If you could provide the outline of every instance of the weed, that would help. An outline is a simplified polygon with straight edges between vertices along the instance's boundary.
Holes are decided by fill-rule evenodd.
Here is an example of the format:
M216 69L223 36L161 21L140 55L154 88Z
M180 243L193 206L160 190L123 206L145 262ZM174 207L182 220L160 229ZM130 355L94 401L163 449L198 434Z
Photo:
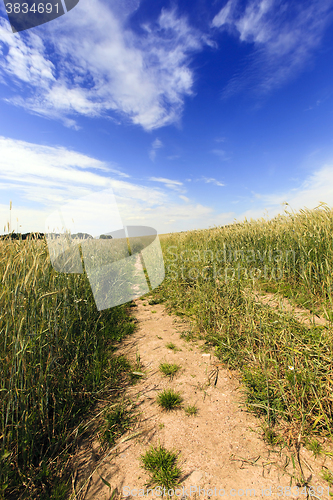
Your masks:
M312 451L315 457L319 456L323 451L322 445L315 439L311 440L308 440L307 443L307 448L311 451Z
M279 415L284 409L283 403L279 397L279 394L273 390L267 377L267 375L260 367L250 370L244 369L243 381L244 381L246 385L247 399L250 409L259 414L267 414L268 425L271 423L275 423Z
M198 413L198 409L197 407L193 405L191 407L190 405L185 408L185 412L188 416L195 415Z
M189 341L193 340L194 336L192 331L190 329L189 331L185 331L180 334L180 338L184 339L187 342L191 342Z
M177 347L174 343L170 342L167 345L166 343L166 348L167 348L176 352L177 351L181 351L181 349Z
M173 489L178 486L182 472L178 464L179 460L177 451L169 451L161 445L155 447L153 446L143 455L141 455L142 468L144 468L150 475L149 486L157 486L164 487L168 490Z
M114 444L117 438L118 438L132 427L135 417L131 408L129 404L123 401L117 405L113 411L109 413L105 416L106 422L106 428L103 435L104 441L108 442L111 446Z
M331 487L333 484L333 474L327 467L323 467L321 474L324 480L328 482Z
M181 368L180 365L174 364L165 363L161 363L159 366L159 368L160 372L167 376L173 377L180 369Z
M162 298L154 298L150 300L149 303L151 305L160 304L164 302L164 299Z
M134 365L133 364L132 369L130 373L131 382L134 384L136 382L141 379L141 377L145 375L145 374L142 370L143 366L141 360L140 354L137 350L136 355L136 361Z
M263 427L263 435L264 439L269 445L274 446L275 446L281 443L281 437L271 428L273 427L267 427L269 426L265 425Z
M161 392L158 395L156 400L157 402L162 408L166 410L170 410L175 409L181 406L183 399L180 394L181 393L176 392L172 389L166 389Z

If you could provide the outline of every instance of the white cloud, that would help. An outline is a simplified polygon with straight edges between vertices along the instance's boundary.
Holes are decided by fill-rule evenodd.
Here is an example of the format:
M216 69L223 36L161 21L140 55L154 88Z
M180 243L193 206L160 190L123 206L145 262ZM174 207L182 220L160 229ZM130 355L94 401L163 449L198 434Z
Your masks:
M180 187L183 186L183 183L179 181L173 180L172 180L165 178L150 177L149 180L154 182L158 182L162 183L167 187L174 190L179 191Z
M333 208L333 163L324 165L316 170L300 183L299 187L277 193L253 193L253 208L247 210L241 213L237 218L240 221L246 219L263 217L265 211L270 219L279 214L284 212L283 203L288 203L287 209L298 211L305 208L312 209L316 208L322 201Z
M44 146L0 137L0 189L2 202L0 206L0 230L9 222L9 200L13 200L12 219L12 228L16 229L18 224L22 232L38 230L44 232L44 225L47 215L70 199L75 199L110 188L115 194L119 210L124 224L137 224L148 225L157 229L160 233L203 228L231 223L235 219L239 220L262 217L266 209L269 217L273 217L283 211L281 204L285 202L289 203L290 208L296 211L304 207L315 208L322 201L333 207L333 162L318 168L295 188L280 192L260 193L253 193L252 199L242 200L237 212L218 212L210 206L200 203L192 202L182 191L183 185L182 181L159 177L152 177L147 181L160 183L160 187L151 187L124 180L111 165L78 152L59 147ZM201 182L224 185L214 178L202 177Z
M149 156L152 161L154 161L156 157L156 150L163 147L163 143L157 137L153 142L151 148L150 153L149 151Z
M229 23L237 3L237 0L229 0L226 4L214 18L212 22L212 26L215 27L220 27L228 23Z
M60 147L51 147L0 137L0 156L1 160L0 179L0 189L10 191L15 190L15 194L21 202L26 201L43 204L51 209L55 204L63 202L72 197L83 196L91 192L111 187L121 195L148 201L147 203L155 203L163 198L163 194L159 191L122 180L116 177L130 177L111 165L83 154Z
M162 147L163 147L163 145L162 141L161 141L157 138L153 141L152 146L153 149L158 149Z
M202 180L206 183L212 183L218 186L224 186L224 184L214 178L211 178L203 177L199 179L196 180L198 181L202 181Z
M224 95L228 96L249 86L254 87L260 95L282 85L291 78L297 76L311 61L313 51L320 44L327 26L331 19L330 11L333 4L333 0L303 0L301 8L297 2L283 3L272 0L252 0L243 8L240 0L230 0L212 20L212 26L221 29L226 29L238 36L240 41L254 44L254 50L246 70L239 76L235 76L226 87Z
M294 209L298 210L305 207L310 208L315 208L322 201L333 207L333 164L329 165L327 164L312 173L308 178L304 180L298 188L276 194L271 194L261 195L261 201L269 206L276 205L286 202Z
M189 56L207 43L207 38L190 26L185 18L177 15L176 11L163 9L157 21L146 28L146 33L140 36L124 26L127 20L125 4L119 9L119 1L114 10L103 0L82 0L71 13L61 18L61 23L55 21L34 29L33 33L29 31L14 35L10 30L8 22L0 17L0 75L10 86L14 81L20 90L8 101L31 112L50 118L61 119L69 126L75 126L75 116L80 115L95 117L115 113L148 130L153 129L179 121L182 112L184 97L192 93L193 76L189 66ZM22 97L22 89L28 93Z
M9 223L9 200L13 200L12 217L12 229L22 232L37 231L45 232L45 222L48 215L69 201L111 188L115 194L119 211L124 224L139 224L152 226L160 233L198 228L216 224L226 216L225 214L216 215L213 208L197 203L190 204L187 197L178 193L184 183L176 180L153 177L149 180L163 184L172 191L133 183L116 177L124 174L102 161L65 148L45 146L0 137L0 156L1 160L0 179L1 200L8 198L8 203L0 203L0 230Z
M217 156L220 160L225 161L229 160L230 158L230 156L226 156L226 151L225 151L221 149L214 149L210 152Z
M117 169L112 165L76 152L68 150L62 147L54 147L38 145L16 140L9 139L0 136L0 151L1 165L0 178L2 183L15 182L22 186L28 186L31 184L38 186L51 186L56 190L58 186L65 186L66 182L69 188L74 185L84 184L94 186L101 186L108 179L96 174L87 170L92 169L106 173L112 173L124 177L129 176ZM81 172L78 179L78 170ZM30 199L34 199L31 194Z

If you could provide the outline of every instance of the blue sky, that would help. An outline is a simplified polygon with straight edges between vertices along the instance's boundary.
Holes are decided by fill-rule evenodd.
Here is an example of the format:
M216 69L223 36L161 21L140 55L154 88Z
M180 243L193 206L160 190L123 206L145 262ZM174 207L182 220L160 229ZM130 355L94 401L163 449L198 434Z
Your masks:
M79 4L65 15L39 27L13 34L1 2L0 12L0 233L8 231L10 200L12 229L23 231L44 231L47 216L68 201L111 188L116 197L123 224L152 226L160 233L210 227L263 216L272 217L284 211L284 202L289 203L289 209L314 208L322 201L333 207L333 0L308 1L248 0L199 0L171 2L163 0L80 0Z

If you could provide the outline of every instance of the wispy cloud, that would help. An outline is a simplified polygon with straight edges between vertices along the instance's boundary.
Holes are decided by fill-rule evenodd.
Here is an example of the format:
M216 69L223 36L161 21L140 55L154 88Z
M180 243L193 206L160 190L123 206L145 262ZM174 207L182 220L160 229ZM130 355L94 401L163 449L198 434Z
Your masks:
M175 160L180 158L180 155L171 155L166 157L168 158L166 159L171 160Z
M240 41L254 45L254 52L245 71L240 75L234 77L227 86L224 93L225 97L245 88L254 88L256 92L262 94L282 85L291 78L297 76L311 61L311 57L315 49L321 43L325 30L332 19L333 0L305 0L300 4L295 2L284 3L273 0L252 0L244 7L240 0L230 0L212 20L212 26L221 29L225 29L238 36Z
M109 164L83 154L65 148L46 146L0 137L1 168L0 173L0 189L2 202L0 206L0 229L7 225L9 218L9 200L13 200L12 219L12 229L17 229L23 232L45 230L45 220L49 214L69 201L111 188L114 192L121 217L124 224L140 224L152 226L160 233L207 227L207 224L213 225L230 216L225 214L217 214L213 208L199 203L192 203L182 192L183 182L164 178L153 177L149 179L165 186L153 187L123 180L124 173Z
M46 146L0 137L1 168L0 173L0 189L8 192L14 189L16 198L22 203L26 203L30 205L39 204L52 208L55 204L64 202L71 197L82 196L91 192L111 187L122 196L130 196L142 200L146 200L148 205L161 201L164 195L158 190L135 184L121 179L129 176L114 167L110 164L66 148Z
M333 207L333 164L327 164L317 169L302 182L298 188L296 188L276 194L259 194L261 202L268 206L277 205L286 202L294 209L297 210L304 207L310 208L314 208L322 201Z
M14 93L9 102L39 115L64 121L67 126L76 126L75 117L81 115L93 117L117 115L150 130L179 121L183 108L184 96L192 94L193 76L190 67L190 55L200 50L208 39L189 25L185 17L178 15L176 11L163 9L157 21L145 26L145 35L139 35L125 26L127 19L126 11L128 2L120 10L117 1L114 8L105 0L82 0L70 14L61 18L61 23L53 22L23 33L13 35L7 21L0 17L0 75L13 89ZM22 96L22 90L27 94Z
M225 161L226 161L230 159L230 156L228 156L225 150L219 149L214 149L210 151L212 153L220 159L220 160Z
M226 185L222 183L214 178L201 177L200 179L195 179L198 181L204 181L206 183L212 183L218 186L222 186Z
M173 180L165 178L157 177L150 177L149 179L150 181L162 183L167 187L174 190L179 191L180 189L183 184L181 181Z
M153 161L154 161L156 157L156 150L161 148L163 147L163 143L157 137L153 142L151 148L151 149L149 152L149 156L152 162Z
M159 177L152 177L147 181L160 183L158 187L146 186L143 180L140 184L124 180L123 173L109 164L83 154L65 148L46 146L0 137L1 168L0 173L0 189L2 202L0 206L0 230L6 225L9 219L9 200L13 200L12 227L17 227L24 232L35 230L43 231L45 220L48 214L71 199L76 199L109 188L115 193L119 210L124 224L140 224L154 226L160 233L172 231L186 230L230 223L235 219L239 220L262 217L265 211L271 217L283 212L282 203L287 202L292 209L297 210L305 207L314 208L322 201L333 207L333 162L316 169L295 188L279 192L253 193L251 199L240 200L238 212L220 212L205 204L193 202L182 192L183 186L182 181ZM203 177L199 181L223 186L222 183L213 178ZM252 206L249 210L249 201Z
M261 193L252 192L252 198L243 201L247 203L251 202L253 207L244 211L237 216L237 220L241 221L245 218L250 219L262 218L265 214L270 218L283 213L286 209L296 211L306 208L311 209L318 207L321 202L328 204L328 206L333 207L333 163L331 164L326 164L315 170L295 188L279 192ZM288 203L287 207L283 204ZM232 202L237 204L237 201Z

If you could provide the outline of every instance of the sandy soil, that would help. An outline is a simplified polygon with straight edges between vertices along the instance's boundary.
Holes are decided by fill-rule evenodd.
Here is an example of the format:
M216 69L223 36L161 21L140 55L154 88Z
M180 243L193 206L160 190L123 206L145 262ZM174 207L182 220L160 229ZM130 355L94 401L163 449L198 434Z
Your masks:
M169 315L162 304L152 305L137 298L133 312L138 321L137 331L123 343L119 351L134 361L140 356L144 377L126 391L126 396L132 400L140 416L134 427L124 438L132 438L119 444L110 454L101 455L99 441L82 442L76 458L74 488L77 493L90 475L90 480L75 498L79 500L105 500L111 498L115 488L119 499L131 490L130 500L143 495L149 476L140 466L140 456L152 445L163 444L166 448L178 450L183 474L181 485L184 490L176 492L179 498L194 497L202 499L251 497L262 498L309 498L304 489L288 491L292 478L300 474L300 462L304 476L314 488L315 498L329 499L326 482L321 479L320 472L323 465L333 471L333 460L323 455L315 459L312 453L301 447L298 456L295 449L272 449L263 441L260 420L246 411L239 375L230 372L222 366L212 353L205 352L203 341L187 342L180 333L188 331L190 326L177 317ZM194 405L199 409L196 416L187 416L183 408L167 412L160 409L156 402L156 395L165 388L173 388L181 393L184 399L183 406ZM183 368L172 380L158 372L160 362L178 363ZM179 350L170 350L165 345L171 341ZM324 493L318 493L317 486L324 487ZM150 493L148 498L159 496ZM101 478L111 485L111 490ZM295 466L291 459L293 453Z

